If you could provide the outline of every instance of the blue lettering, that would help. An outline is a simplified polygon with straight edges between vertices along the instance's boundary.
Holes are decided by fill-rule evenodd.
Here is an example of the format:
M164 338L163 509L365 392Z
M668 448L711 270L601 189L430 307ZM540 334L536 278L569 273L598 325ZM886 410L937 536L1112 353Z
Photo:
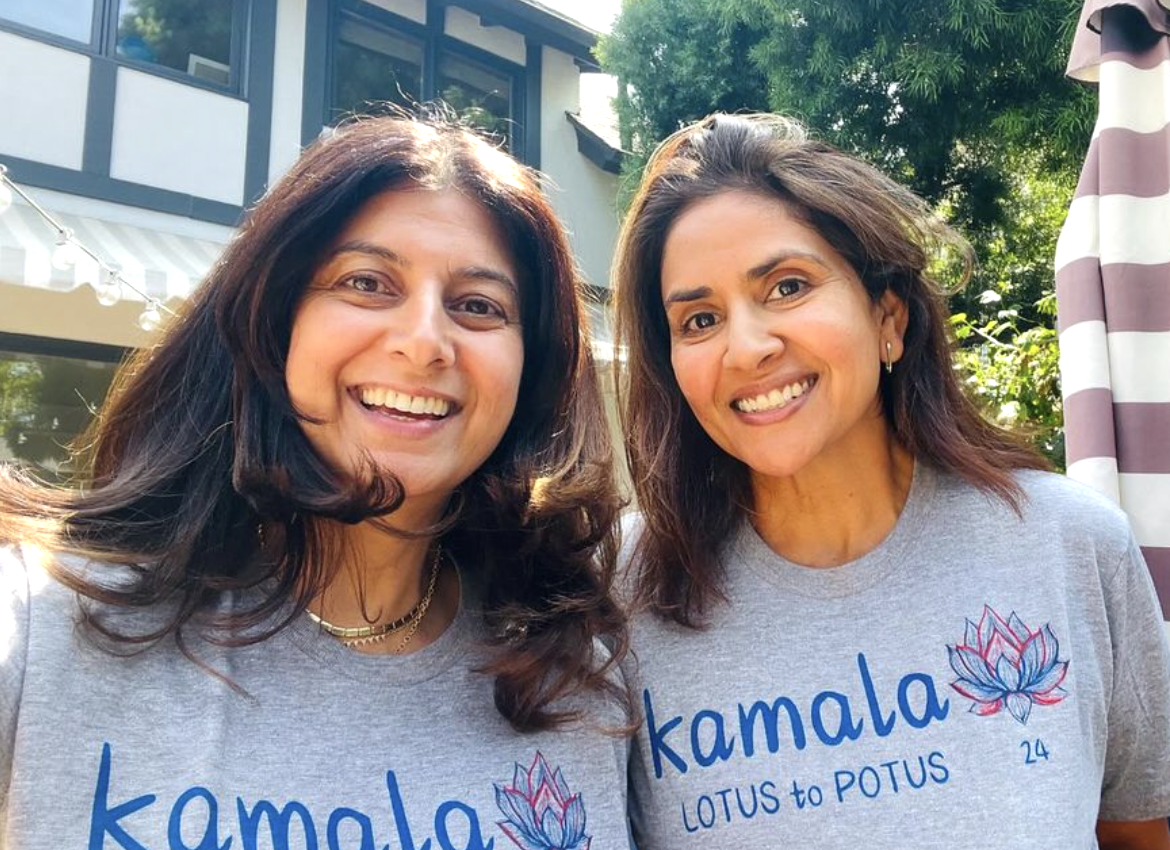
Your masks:
M682 716L675 717L660 727L656 723L649 689L644 689L644 702L647 727L656 778L660 780L663 776L662 756L665 755L670 762L681 774L685 774L689 768L686 763L665 741L665 736L682 723Z
M739 787L736 787L735 792L737 802L737 806L742 817L746 819L751 819L756 813L759 807L756 787L753 783L751 786L751 807L750 811L745 808Z
M206 788L197 786L190 788L178 797L170 813L168 824L168 840L171 850L228 850L233 840L229 837L222 845L218 845L218 803L214 795ZM207 820L201 841L194 847L188 847L182 839L182 820L184 811L188 803L197 798L202 799L207 805Z
M774 814L778 812L781 804L780 798L777 796L775 783L768 779L760 784L761 807L766 814Z
M905 776L911 788L916 789L922 788L926 784L927 778L925 759L920 754L917 760L918 762L919 772L917 780L912 773L910 765L903 759L903 768Z
M932 769L931 774L931 778L938 784L943 784L947 782L950 775L949 770L943 762L944 758L944 754L938 751L933 751L927 756L927 761Z
M847 697L835 691L823 691L814 698L812 705L812 721L814 729L819 739L827 746L838 746L845 739L855 740L861 735L863 728L863 721L859 720L854 726ZM825 728L822 715L824 704L830 701L836 703L840 713L840 724L836 732L830 735Z
M692 720L690 734L692 753L697 764L702 767L709 767L717 761L726 761L734 753L734 735L729 743L725 739L724 720L720 713L709 710L702 710L695 715ZM712 722L714 729L714 738L710 752L704 753L701 748L700 739L700 727L704 720Z
M731 820L731 813L728 798L731 792L730 788L716 792L716 796L718 796L723 804L725 818L729 823Z
M415 850L415 844L405 812L403 802L394 771L390 770L387 774L386 779L388 791L390 797L392 810L401 850ZM428 838L424 842L419 850L429 850L432 841Z
M715 824L715 808L714 803L711 798L705 795L701 795L696 806L696 813L700 823L703 827L709 829ZM704 817L704 803L706 803L709 814L709 817Z
M435 826L436 838L443 850L457 850L451 842L447 827L447 819L450 812L458 811L467 819L469 832L468 841L463 850L492 850L494 843L494 839L490 839L485 846L477 813L473 808L459 801L451 800L443 803L438 807L435 817Z
M834 774L834 782L836 794L838 802L843 802L845 792L856 783L856 778L852 771L844 770L837 770Z
M339 835L339 828L343 820L349 820L358 825L361 832L361 850L376 850L372 825L368 817L362 812L347 808L338 808L331 813L328 823L327 832L329 850L340 850Z
M887 715L883 716L882 708L876 692L864 653L858 653L857 662L875 733L880 737L886 737L891 733L896 721L896 714L892 711Z
M131 814L150 805L157 799L156 795L147 794L128 801L111 809L108 802L111 768L111 748L108 742L103 744L98 777L93 800L88 848L92 850L103 850L106 836L110 836L125 850L148 850L142 844L133 838L119 825L119 821Z
M242 850L256 850L259 846L258 835L261 817L267 817L270 839L273 850L290 850L289 833L293 814L298 817L304 838L304 850L318 850L318 840L314 823L308 809L300 802L290 801L280 811L268 800L259 800L249 812L242 798L237 798L237 813L239 821Z
M679 807L681 808L684 827L688 833L692 833L696 832L701 828L698 826L692 826L689 822L687 815L686 804L684 803Z
M891 761L880 764L880 766L886 768L892 788L895 794L899 793L899 787L897 777L895 770L895 765L899 762L895 761ZM908 775L908 769L904 758L902 764Z
M899 683L898 700L900 710L907 723L916 728L924 728L934 720L944 720L949 714L949 697L940 705L937 694L935 690L933 678L923 673L912 673L903 677ZM908 697L909 686L914 682L918 682L923 686L925 693L925 706L923 715L919 717L914 715Z
M755 702L746 711L742 704L738 705L740 732L744 757L752 757L755 750L755 725L757 717L762 718L768 751L774 754L779 750L778 715L782 706L787 712L794 745L798 751L806 747L806 737L803 723L796 705L787 697L780 697L769 705L762 701Z
M881 787L881 782L880 777L875 769L871 766L867 766L862 769L858 775L858 781L859 787L863 795L871 799L875 797L880 793ZM867 790L867 777L872 777L872 791Z

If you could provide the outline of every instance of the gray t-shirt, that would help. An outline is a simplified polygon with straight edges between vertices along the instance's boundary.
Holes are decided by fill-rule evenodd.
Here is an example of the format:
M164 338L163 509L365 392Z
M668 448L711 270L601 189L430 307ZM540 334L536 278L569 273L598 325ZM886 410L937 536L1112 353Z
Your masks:
M1095 848L1095 820L1142 820L1170 816L1170 650L1146 567L1121 511L1087 489L1056 475L1023 472L1018 479L1028 495L1022 520L1002 502L920 464L904 512L885 542L857 561L832 569L803 568L776 555L746 523L724 547L728 603L717 608L707 630L691 631L642 615L636 619L627 678L647 713L631 754L631 818L639 850L778 850L789 848L1021 847L1029 850Z
M74 596L10 550L0 550L0 848L119 850L268 850L469 850L626 848L626 740L602 732L625 722L618 708L600 700L583 723L549 733L519 734L495 711L490 677L477 673L480 625L470 596L447 631L434 644L406 657L364 656L344 647L303 619L259 645L237 649L194 646L201 658L244 691L238 693L165 645L131 658L114 658L90 646L74 632Z

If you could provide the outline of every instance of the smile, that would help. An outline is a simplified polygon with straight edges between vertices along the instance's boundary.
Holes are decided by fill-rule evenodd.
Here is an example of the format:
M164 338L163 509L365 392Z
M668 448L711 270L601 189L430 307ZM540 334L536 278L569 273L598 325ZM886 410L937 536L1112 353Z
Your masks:
M752 397L737 399L732 402L732 407L739 412L748 413L760 413L784 408L790 403L808 393L818 380L816 374L806 378Z
M433 396L412 395L383 387L367 387L359 388L357 395L362 405L371 410L378 409L407 418L423 418L435 420L445 419L452 411L453 405L449 400Z

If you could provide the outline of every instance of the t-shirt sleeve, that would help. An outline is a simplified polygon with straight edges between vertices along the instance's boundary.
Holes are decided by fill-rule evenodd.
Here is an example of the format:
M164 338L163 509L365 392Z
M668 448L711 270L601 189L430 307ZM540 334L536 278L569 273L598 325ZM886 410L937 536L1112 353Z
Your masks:
M1104 590L1114 662L1114 683L1109 707L1104 776L1099 819L1113 821L1149 820L1170 816L1170 644L1151 578L1136 541L1133 541Z
M10 547L0 547L0 849L4 845L3 826L7 817L7 796L11 772L11 764L27 654L29 584L26 569L19 555Z

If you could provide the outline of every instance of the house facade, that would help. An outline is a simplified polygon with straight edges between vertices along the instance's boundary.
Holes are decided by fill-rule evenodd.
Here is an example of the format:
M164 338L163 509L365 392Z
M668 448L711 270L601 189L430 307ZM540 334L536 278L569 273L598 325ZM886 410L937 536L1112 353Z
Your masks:
M8 0L0 6L0 164L54 224L16 193L0 218L0 459L18 457L52 472L68 473L65 446L84 427L109 384L115 364L129 349L149 343L159 312L180 303L209 269L246 210L325 129L352 114L439 99L548 176L547 193L566 225L587 284L603 295L618 224L616 208L618 143L606 129L591 126L581 107L582 79L598 70L591 53L596 33L532 0L56 0Z

